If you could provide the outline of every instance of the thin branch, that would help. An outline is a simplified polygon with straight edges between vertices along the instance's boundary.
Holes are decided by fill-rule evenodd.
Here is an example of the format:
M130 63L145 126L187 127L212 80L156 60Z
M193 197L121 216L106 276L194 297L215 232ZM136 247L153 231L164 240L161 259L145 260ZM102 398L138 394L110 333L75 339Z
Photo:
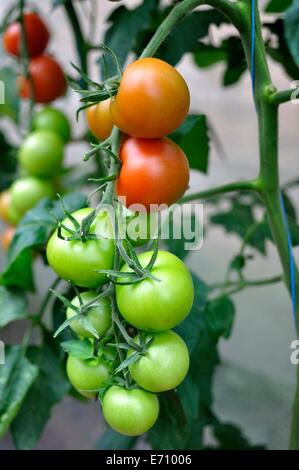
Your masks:
M271 95L270 98L270 102L275 105L279 105L290 102L295 94L296 94L296 89L289 89L291 90L286 90L277 92Z
M236 191L242 191L240 190L249 191L259 191L259 182L256 180L250 180L248 181L242 181L231 183L213 188L208 190L184 196L180 201L180 203L185 203L193 200L202 199L206 199L214 196L220 194Z

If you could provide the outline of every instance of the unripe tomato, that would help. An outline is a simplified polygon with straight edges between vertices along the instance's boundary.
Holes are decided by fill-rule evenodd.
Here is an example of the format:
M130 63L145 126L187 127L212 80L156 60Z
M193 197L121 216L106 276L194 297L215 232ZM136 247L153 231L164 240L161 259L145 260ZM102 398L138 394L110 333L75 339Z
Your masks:
M135 61L127 67L122 77L117 95L112 101L111 106L112 117L114 124L127 134L135 137L150 138L157 138L162 137L172 132L181 125L188 113L190 102L190 95L186 82L176 69L167 63L159 59L153 58L146 58Z
M2 246L5 251L8 250L9 247L15 234L16 229L14 228L16 227L7 227L3 233L1 235L1 242Z
M100 337L104 335L107 332L111 325L111 314L112 316L111 307L111 301L107 298L97 300L86 312L86 317L88 318ZM95 336L90 332L88 331L81 325L79 320L75 320L70 323L70 327L79 337L86 338L92 338ZM92 300L99 294L93 291L87 291L80 294L83 304L83 305ZM71 318L77 313L69 307L66 312L67 319ZM74 306L79 307L80 305L79 297L77 295L71 302Z
M49 130L37 130L28 135L28 136L23 142L19 150L18 157L19 162L22 168L27 171L31 175L41 177L49 177L58 174L61 170L64 152L64 147L62 139L55 133Z
M19 223L22 218L24 214L21 212L11 203L9 207L8 212L9 223L15 226Z
M70 355L67 360L67 374L70 382L77 391L82 395L88 398L92 398L96 397L98 393L97 390L103 387L109 380L111 376L111 368L105 360L101 359L96 359L90 362L82 360Z
M61 111L55 108L45 107L36 113L34 116L32 125L35 130L46 130L51 131L57 134L65 143L69 141L71 136L71 128L70 123L66 115Z
M157 396L147 391L139 389L133 389L129 390L119 386L113 386L108 389L104 396L102 405L104 417L111 428L122 434L130 436L138 436L148 431L155 423L159 414L159 402Z
M159 251L155 264L151 271L153 275L157 280L151 278L147 278L135 284L121 285L116 285L116 298L118 307L121 314L128 323L141 330L145 330L157 332L170 329L182 322L189 313L193 303L194 291L192 277L188 270L180 259L171 253L164 251ZM152 252L146 252L139 255L138 258L143 268L147 266L152 256ZM128 265L124 265L120 270L124 272L132 272ZM120 281L124 279L119 278Z
M184 153L177 144L167 138L157 139L138 139L131 137L124 141L120 150L120 158L122 162L119 178L117 182L117 190L118 196L126 199L121 201L129 208L134 204L141 204L145 208L144 210L141 206L139 210L155 211L159 207L150 207L156 205L165 204L168 206L176 202L184 193L188 187L189 179L189 166L188 161Z
M80 239L71 241L64 240L58 237L58 230L54 232L49 240L47 247L47 256L49 264L54 271L63 279L72 281L76 285L92 289L99 286L107 281L107 276L96 271L113 269L114 255L114 235L112 223L109 214L105 211L101 211L97 215L90 227L89 233L98 235L99 239L92 239L84 241ZM90 208L85 208L77 211L72 214L75 219L80 223L93 210ZM62 222L66 227L74 230L74 224L67 218ZM62 236L66 238L72 236L69 232L62 228Z
M31 59L29 65L29 73L32 81L24 77L20 77L20 97L26 99L30 97L31 93L31 81L33 85L34 98L37 103L48 103L63 95L66 89L66 80L62 69L55 59L46 55L40 55Z
M140 387L152 392L163 392L175 388L184 380L189 368L189 355L187 347L185 343L179 335L172 331L168 330L160 333L151 334L155 337L146 352L140 359L129 367L131 375L136 382ZM134 340L140 345L140 339L138 335ZM128 357L134 352L129 350Z
M43 53L49 41L49 30L39 15L33 12L24 13L24 22L26 41L27 49L29 57L32 57ZM5 50L9 53L15 56L20 56L21 30L21 26L20 22L13 22L6 30L3 36L3 45Z
M89 129L93 134L96 137L101 140L104 140L108 138L112 132L113 124L112 118L110 110L110 104L111 100L110 98L87 108L86 113L86 117Z
M53 185L49 181L29 176L16 180L11 187L11 193L12 203L15 208L17 212L23 215L30 209L34 207L40 200L46 197L54 198L54 190Z
M10 222L9 212L9 208L11 204L11 196L9 191L7 189L0 194L0 218L6 222Z

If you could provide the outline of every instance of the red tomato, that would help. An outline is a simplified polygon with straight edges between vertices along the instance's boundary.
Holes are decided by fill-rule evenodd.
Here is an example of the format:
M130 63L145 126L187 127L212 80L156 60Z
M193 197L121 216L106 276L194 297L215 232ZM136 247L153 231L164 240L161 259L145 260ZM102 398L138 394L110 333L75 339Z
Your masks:
M28 55L32 57L43 53L48 43L50 35L47 27L40 17L40 16L33 12L24 13L24 21L26 40ZM20 47L21 27L20 22L13 22L6 30L3 36L3 46L7 52L15 56L20 56Z
M141 204L145 207L147 211L153 212L158 209L150 206L152 204L165 204L170 205L177 201L184 193L188 187L189 177L189 166L188 161L183 151L172 141L167 138L157 139L137 139L129 136L123 143L120 150L120 157L122 164L119 178L117 184L117 190L118 196L125 197L125 204L128 208L133 204ZM142 207L134 209L142 212Z
M107 139L110 135L112 131L113 125L112 119L110 111L110 106L111 98L100 102L99 103L89 107L86 111L86 117L90 131L92 132L94 136L101 140Z
M52 101L64 94L66 89L66 80L62 69L55 59L46 55L41 55L31 59L29 65L29 72L33 83L34 95L35 101L39 103L47 103ZM23 98L30 98L30 80L24 77L20 77L20 96Z
M170 133L180 126L188 113L190 102L190 97L188 88L186 82L176 69L164 61L154 58L146 58L135 61L127 67L122 77L117 95L111 104L111 111L114 124L127 134L135 137L150 138L155 138L162 137Z

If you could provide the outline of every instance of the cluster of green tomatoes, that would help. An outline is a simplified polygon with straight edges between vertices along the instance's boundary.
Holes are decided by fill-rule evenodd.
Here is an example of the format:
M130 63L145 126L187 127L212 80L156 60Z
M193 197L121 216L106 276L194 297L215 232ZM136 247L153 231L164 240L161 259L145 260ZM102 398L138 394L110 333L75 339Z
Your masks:
M69 326L78 339L64 344L68 353L67 374L72 385L82 395L92 398L99 397L104 417L109 425L119 433L134 436L145 433L153 426L159 416L159 394L176 388L185 378L189 368L189 354L185 342L173 329L183 321L191 310L194 294L192 277L185 265L178 257L166 251L159 251L157 244L151 250L140 253L135 251L132 240L115 238L115 223L109 211L100 204L97 211L87 207L68 215L52 235L47 246L47 258L50 266L61 278L71 282L77 294L70 302L65 299L67 318L62 327ZM179 126L189 109L189 91L182 77L171 66L156 59L149 59L136 62L124 72L116 98L112 99L110 107L118 105L117 114L122 117L116 126L128 135L123 137L119 153L122 164L116 185L118 196L126 195L130 202L142 202L148 216L152 202L170 204L179 198L187 187L189 176L189 169L186 157L171 141L163 136ZM143 119L129 115L129 86L133 83L140 91L138 99L144 108ZM172 103L173 124L167 127L162 122L165 118L161 111L167 108L167 99L179 87ZM185 169L182 184L176 184L181 174L180 167ZM120 189L120 185L127 188L124 195ZM153 94L151 87L155 87L157 95ZM123 121L127 126L131 129L123 129ZM142 244L140 239L136 241L138 245ZM157 112L149 112L156 107Z

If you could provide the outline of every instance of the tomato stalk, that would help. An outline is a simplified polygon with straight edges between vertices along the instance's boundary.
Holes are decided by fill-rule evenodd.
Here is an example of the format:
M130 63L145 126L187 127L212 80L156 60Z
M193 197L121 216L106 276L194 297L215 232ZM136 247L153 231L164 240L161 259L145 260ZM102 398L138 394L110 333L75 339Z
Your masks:
M224 186L185 197L183 201L207 197L237 189L253 189L258 191L264 203L273 238L277 247L284 274L283 278L289 291L291 290L290 277L290 265L287 229L285 225L283 210L281 206L278 161L278 106L290 100L293 92L289 91L277 92L272 82L268 66L260 21L258 4L255 0L256 20L255 74L253 87L259 130L260 171L253 187L239 187L239 182ZM249 71L251 67L252 40L251 33L251 0L240 0L235 3L224 0L184 0L174 8L158 29L148 45L144 50L141 57L150 57L155 53L171 31L179 21L196 7L205 4L215 8L224 14L240 33ZM290 449L299 449L299 371L297 377L297 385L293 408L293 416L290 443ZM295 269L296 283L296 303L297 333L299 322L299 278L297 269Z

